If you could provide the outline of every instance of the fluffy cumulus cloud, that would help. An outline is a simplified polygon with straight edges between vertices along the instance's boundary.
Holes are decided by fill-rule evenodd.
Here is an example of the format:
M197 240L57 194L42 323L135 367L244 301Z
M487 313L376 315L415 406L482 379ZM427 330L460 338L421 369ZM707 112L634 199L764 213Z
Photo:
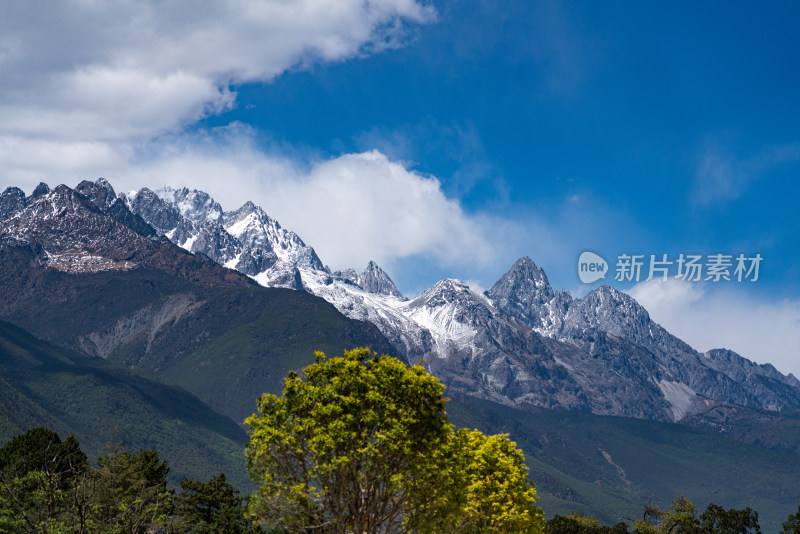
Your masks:
M771 363L784 373L791 372L800 378L800 301L786 300L776 302L759 300L740 291L727 290L676 280L663 281L655 279L635 285L629 293L646 308L654 320L698 350L705 351L715 348L729 348L754 361L761 363Z
M65 144L54 152L71 151L88 160L107 161L109 152L122 159L131 144L177 129L235 105L235 92L230 88L240 83L269 80L284 71L318 62L338 61L397 45L407 24L431 21L434 11L411 0L293 0L155 1L96 2L81 0L30 1L7 0L0 9L0 141L0 156L10 151L33 156L41 150L43 141Z
M480 266L492 262L495 255L480 220L464 212L459 204L445 195L438 180L418 173L390 160L379 151L348 154L332 159L322 160L310 166L300 166L280 154L268 155L256 147L246 127L230 127L212 139L160 143L160 151L147 161L118 171L117 188L134 188L141 184L187 186L208 191L227 209L234 209L247 200L255 201L283 225L297 232L306 242L315 247L321 258L333 268L365 265L371 259L388 265L400 258L417 255L432 255L442 264L473 262Z

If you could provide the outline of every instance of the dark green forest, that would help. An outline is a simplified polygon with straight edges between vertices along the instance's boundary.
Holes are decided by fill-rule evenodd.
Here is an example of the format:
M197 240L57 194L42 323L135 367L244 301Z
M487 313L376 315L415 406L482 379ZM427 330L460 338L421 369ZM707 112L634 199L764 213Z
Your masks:
M332 359L321 353L301 374L289 373L281 395L263 394L255 414L248 419L249 443L243 452L255 491L240 493L221 471L204 480L187 477L171 484L170 463L154 448L129 449L112 439L92 463L74 435L63 436L39 426L16 435L0 448L0 533L123 533L376 532L485 533L493 532L570 533L761 533L758 512L754 507L727 508L711 502L702 511L680 493L668 507L642 502L637 515L611 521L576 512L553 515L547 521L529 472L530 461L506 434L489 435L456 427L449 421L443 386L419 366L409 367L393 358L358 349ZM781 533L800 533L800 507L783 522ZM478 405L470 413L479 416Z

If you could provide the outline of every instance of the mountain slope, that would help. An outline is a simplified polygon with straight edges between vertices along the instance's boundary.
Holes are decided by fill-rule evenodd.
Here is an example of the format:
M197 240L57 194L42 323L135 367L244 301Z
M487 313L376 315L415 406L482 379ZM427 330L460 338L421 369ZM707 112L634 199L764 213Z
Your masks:
M111 195L101 192L109 186L100 182L80 184L86 196L64 186L25 201L25 207L0 224L0 292L6 297L0 301L0 317L28 330L38 337L79 351L154 373L170 383L185 387L216 409L240 423L255 410L257 397L265 391L278 391L287 372L312 362L314 349L336 354L356 346L368 346L385 353L398 354L373 325L347 319L330 304L307 293L261 287L244 275L192 254L159 237L147 238L100 209L109 205Z
M206 478L223 469L239 487L249 487L242 452L247 440L245 432L229 419L217 413L185 390L168 386L112 365L102 359L89 357L53 346L8 323L0 321L0 389L4 390L0 407L0 441L6 441L15 435L35 426L47 426L63 435L74 433L89 456L94 460L112 438L133 450L140 448L157 448L162 457L170 460L172 483L185 477Z
M596 415L583 412L564 412L540 409L522 411L474 398L455 396L447 405L448 419L458 426L477 428L486 433L508 432L524 453L540 496L540 504L548 516L578 511L594 515L611 524L623 519L640 518L643 506L650 501L668 507L671 499L683 494L702 510L710 502L729 507L757 509L763 532L777 532L789 513L796 511L798 484L796 474L800 469L800 456L766 449L762 446L742 443L713 431L692 428L679 424Z
M256 399L262 392L277 390L289 369L297 369L313 361L313 350L324 350L333 355L355 346L368 346L385 353L397 353L373 325L347 319L328 303L307 293L281 289L221 286L208 288L156 270L138 268L127 271L110 270L94 273L66 273L50 268L40 250L31 245L20 246L0 244L0 263L6 276L0 275L0 290L11 297L0 303L0 316L46 339L92 355L147 370L170 382L187 388L219 411L240 422L254 411Z

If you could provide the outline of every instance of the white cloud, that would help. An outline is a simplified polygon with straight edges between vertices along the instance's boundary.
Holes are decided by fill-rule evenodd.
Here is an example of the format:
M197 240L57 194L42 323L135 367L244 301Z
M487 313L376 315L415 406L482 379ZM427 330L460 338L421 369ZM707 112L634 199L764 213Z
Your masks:
M486 233L487 229L479 219L464 212L458 202L447 197L437 179L419 174L375 151L346 155L318 162L306 170L283 156L267 154L256 148L246 128L232 127L210 138L187 141L185 137L174 143L159 142L159 152L151 159L126 168L119 168L116 176L109 176L114 186L121 190L164 184L202 189L210 193L227 209L234 209L249 199L260 205L283 225L296 232L319 253L320 257L334 268L363 266L371 259L385 266L400 258L417 255L432 256L442 265L470 263L481 266L493 261L496 255Z
M318 163L312 170L302 170L285 156L266 154L254 148L251 132L237 124L216 135L186 134L185 127L236 105L236 84L269 80L289 70L358 57L401 45L409 25L430 22L436 17L433 8L413 0L326 0L118 1L57 0L43 5L20 0L3 3L0 32L0 166L3 170L0 186L15 185L29 191L40 181L73 185L82 179L104 176L123 189L169 183L206 189L228 205L250 199L263 204L275 216L319 248L327 261L363 264L368 258L383 259L435 249L440 257L456 252L441 237L446 230L453 243L468 242L481 252L480 240L469 237L471 226L458 205L445 197L437 181L409 171L378 153L356 154Z
M655 279L635 286L628 292L646 308L654 320L698 350L705 351L715 348L728 348L757 363L771 363L784 373L791 372L800 378L800 300L786 300L775 302L760 301L739 291L721 289L675 280L663 281Z
M411 0L280 0L174 1L170 2L144 1L94 2L71 0L34 4L24 0L4 1L0 27L0 137L28 136L53 140L97 142L111 139L137 141L175 129L233 105L236 96L230 92L231 84L269 80L287 70L320 61L338 61L398 44L406 22L421 23L433 19L434 11Z

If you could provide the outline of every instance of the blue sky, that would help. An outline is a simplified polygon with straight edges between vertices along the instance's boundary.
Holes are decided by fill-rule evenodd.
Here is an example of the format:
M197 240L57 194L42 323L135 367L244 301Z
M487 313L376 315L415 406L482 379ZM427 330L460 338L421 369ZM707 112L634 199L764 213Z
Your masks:
M0 10L0 68L7 72L0 84L0 141L1 186L18 185L30 192L38 181L70 184L104 175L119 189L178 184L207 190L230 209L251 198L310 243L332 268L361 267L372 257L387 269L402 290L413 296L444 276L466 279L476 288L488 288L519 257L527 255L546 270L553 284L581 295L600 284L580 285L576 262L583 250L596 251L613 264L619 254L760 254L764 258L757 283L616 284L641 300L655 318L699 348L728 345L759 361L776 361L783 370L800 371L800 225L793 209L800 198L800 65L797 3L523 2L301 1L297 11L273 1L247 5L232 0L199 10L192 3L121 3L111 7L58 1L46 12L38 12L25 2L10 2Z
M368 57L288 72L269 82L238 86L237 108L199 122L195 127L208 128L238 121L256 126L268 144L280 143L324 157L375 149L441 181L444 191L470 212L539 217L562 222L575 249L553 258L538 254L535 235L513 247L505 260L526 253L548 269L558 285L573 287L576 274L566 267L583 248L594 248L614 258L618 253L761 253L765 258L759 291L799 295L796 241L800 228L793 208L798 199L800 91L800 57L794 23L800 19L800 6L791 3L762 6L726 3L674 6L667 10L653 4L543 3L521 2L463 2L436 4L437 21L411 29L406 46ZM414 289L416 276L428 285L425 273L396 274L406 287Z

